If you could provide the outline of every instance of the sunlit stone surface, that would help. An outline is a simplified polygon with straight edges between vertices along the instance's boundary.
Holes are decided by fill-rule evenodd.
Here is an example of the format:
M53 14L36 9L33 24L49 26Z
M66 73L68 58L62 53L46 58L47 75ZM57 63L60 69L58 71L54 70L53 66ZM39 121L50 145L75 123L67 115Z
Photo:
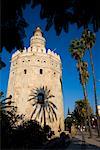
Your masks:
M31 90L37 88L42 87L46 87L46 85L49 91L50 89L50 94L54 95L54 97L50 99L49 100L53 102L57 107L56 113L57 115L57 121L55 120L54 122L50 122L48 116L46 116L46 121L49 126L54 130L56 135L60 134L59 133L58 131L60 127L62 132L64 129L64 121L63 106L62 87L62 74L61 61L60 56L55 53L52 50L48 49L47 52L45 46L46 42L45 38L44 38L40 28L38 26L30 40L30 45L28 49L24 48L23 53L18 50L12 55L10 71L9 78L7 95L9 96L11 94L13 98L11 99L15 102L15 106L17 106L17 112L20 114L24 114L26 119L30 119L32 112L33 112L32 101L28 102L29 97L30 99ZM34 114L33 118L34 120L35 116ZM40 122L39 118L38 121Z

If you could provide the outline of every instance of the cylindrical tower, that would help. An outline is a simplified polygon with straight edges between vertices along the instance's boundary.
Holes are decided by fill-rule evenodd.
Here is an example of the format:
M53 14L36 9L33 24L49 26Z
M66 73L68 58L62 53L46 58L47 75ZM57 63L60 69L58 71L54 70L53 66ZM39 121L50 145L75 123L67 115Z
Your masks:
M38 27L35 31L33 36L31 37L30 42L30 46L28 49L24 48L23 52L17 51L12 55L10 73L9 78L7 95L12 95L12 98L15 103L17 107L17 112L20 114L24 114L26 119L30 119L30 117L34 109L33 110L32 101L28 102L32 89L40 88L44 86L45 87L49 90L51 95L55 95L49 100L52 102L56 105L57 109L56 112L57 118L58 119L53 121L55 122L50 122L48 117L46 115L46 120L48 125L54 130L56 135L58 133L59 129L64 130L64 119L63 106L62 87L62 74L61 61L59 55L58 55L49 49L48 49L46 53L45 42L45 38L44 38L40 28ZM35 115L32 117L35 118Z

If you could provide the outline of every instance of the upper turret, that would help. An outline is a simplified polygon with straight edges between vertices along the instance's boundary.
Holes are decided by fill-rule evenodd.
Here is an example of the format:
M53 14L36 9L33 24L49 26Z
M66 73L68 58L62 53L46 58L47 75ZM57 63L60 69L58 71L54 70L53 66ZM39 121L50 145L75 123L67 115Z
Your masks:
M43 34L40 28L38 27L37 27L33 35L30 40L30 45L26 50L25 46L22 52L18 50L11 56L13 57L11 58L16 59L14 58L20 55L22 56L22 55L26 56L27 55L33 55L33 51L35 53L36 52L38 54L43 54L43 53L49 56L49 57L53 57L59 60L60 60L60 56L53 52L52 50L48 49L46 53L46 48L45 47L46 41L44 37L43 38Z
M43 38L43 34L40 28L38 26L35 31L33 36L31 37L30 42L30 46L33 50L35 48L36 49L40 48L42 49L40 50L45 49L45 43L46 41L44 37Z

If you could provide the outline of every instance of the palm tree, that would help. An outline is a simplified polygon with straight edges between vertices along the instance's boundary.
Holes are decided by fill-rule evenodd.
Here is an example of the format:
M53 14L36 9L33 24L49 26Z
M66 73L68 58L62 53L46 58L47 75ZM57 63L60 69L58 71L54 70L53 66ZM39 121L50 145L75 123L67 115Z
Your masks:
M44 119L44 129L46 126L46 115L47 113L50 122L54 121L55 118L57 121L57 116L55 110L57 110L57 108L55 104L53 102L49 101L49 99L54 97L54 95L50 95L50 90L47 89L47 85L46 87L42 86L44 87L37 88L34 90L33 88L32 93L30 96L33 98L31 98L27 101L31 101L32 99L33 103L33 107L35 107L32 113L31 118L32 120L33 115L36 114L35 119L39 118L41 114L41 124L43 119Z
M86 126L86 121L87 117L86 119L87 115L87 112L86 105L90 106L87 108L89 108L89 112L90 116L92 113L92 109L89 104L87 99L85 102L84 100L79 100L75 102L75 107L73 115L74 115L79 125L80 123L81 127L85 124Z
M88 80L89 75L87 71L87 63L82 61L82 59L84 55L86 47L84 40L80 39L81 40L73 40L70 46L70 49L69 49L72 56L77 62L77 66L79 73L80 81L83 89L84 97L84 101L88 100L87 99L87 95L86 84ZM90 137L92 136L91 125L90 120L90 116L89 112L88 103L86 106L87 114L89 125L89 129Z
M0 111L5 110L3 109L10 107L14 107L10 105L14 102L11 101L12 97L12 95L9 95L9 97L3 99L4 96L2 95L5 93L1 92L0 93ZM7 100L8 100L8 101L7 102Z
M82 58L84 55L84 51L82 51L86 49L85 48L84 42L83 44L81 40L73 40L70 46L70 49L69 49L72 56L77 62L77 66L79 73L82 86L83 87L84 99L87 99L87 95L86 88L83 76L82 75Z
M87 50L88 48L90 56L90 60L92 71L93 82L94 90L95 105L97 120L97 128L98 136L100 136L100 123L98 110L97 105L97 100L96 85L96 79L95 75L94 66L92 52L92 47L94 46L96 38L95 34L87 29L86 28L82 34L82 38L85 43L86 47Z

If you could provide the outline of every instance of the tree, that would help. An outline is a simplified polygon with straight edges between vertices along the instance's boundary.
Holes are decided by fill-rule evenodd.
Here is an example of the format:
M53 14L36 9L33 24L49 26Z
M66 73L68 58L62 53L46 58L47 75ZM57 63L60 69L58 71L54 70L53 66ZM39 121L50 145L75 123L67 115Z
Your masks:
M11 103L14 103L11 100L12 99L12 95L9 95L9 97L6 98L3 98L4 96L3 95L4 93L2 91L0 91L0 112L3 111L5 108L8 108L8 107L14 107L14 106L11 106ZM2 99L3 98L3 99Z
M13 1L13 0L8 1L6 0L2 0L1 3L2 7L1 8L1 48L5 47L7 51L11 52L16 46L17 49L22 48L23 48L23 39L26 35L25 34L25 28L26 28L28 24L27 23L23 17L23 9L25 9L26 5L27 4L31 1L30 0L26 0L22 1L18 0Z
M93 83L94 91L95 105L97 119L98 121L97 120L98 124L97 122L97 128L98 136L100 136L100 123L98 110L97 105L97 100L96 85L96 79L95 75L94 66L92 52L92 47L94 46L96 38L95 34L87 29L86 28L82 34L82 38L85 43L86 47L87 50L88 48L90 56L90 60L92 71Z
M16 114L16 107L12 107L11 102L11 96L8 97L4 99L3 96L3 92L0 92L0 115L1 139L1 149L30 149L39 148L43 146L43 143L47 141L49 136L50 138L53 134L50 127L48 126L46 126L45 131L37 121L29 120L23 120L23 113L22 115ZM9 109L9 111L5 108L8 108L9 105L9 108L13 108L14 109ZM21 124L15 124L19 122L20 122L21 120Z
M73 121L73 115L71 114L72 115L68 115L65 120L65 130L67 130L69 129L69 131L71 134L71 128ZM67 128L68 128L68 129L67 129Z
M89 108L89 113L91 117L92 113L92 109L89 104L87 99L85 102L84 100L79 100L75 102L75 108L73 114L74 119L75 117L76 123L76 124L81 126L82 128L85 124L86 126L86 120L88 119L87 116L87 111L86 107L88 104Z
M25 30L26 27L27 29L28 24L23 16L23 11L29 3L34 10L34 6L41 5L40 14L41 19L46 19L46 26L45 28L47 32L53 25L58 36L61 32L64 28L65 33L69 31L69 25L71 24L75 24L79 27L78 28L82 27L86 28L87 26L91 24L93 27L94 31L98 31L100 28L100 21L99 4L99 0L91 1L91 5L90 6L90 1L78 0L59 0L59 3L58 1L48 0L22 0L24 1L18 0L11 0L9 1L5 0L1 0L1 39L0 52L1 52L3 47L5 47L7 51L11 52L14 48L21 49L23 49L24 45L23 39L26 37ZM2 61L0 61L0 68L5 67L5 63Z
M46 26L46 30L49 30L52 25L54 25L56 31L58 35L59 35L64 28L65 33L66 32L68 31L68 28L70 24L77 24L78 27L86 27L90 24L93 26L94 30L94 31L98 31L99 28L100 30L100 20L99 5L99 0L91 1L91 5L90 6L90 1L78 0L59 0L59 3L58 1L48 0L22 0L24 1L17 0L13 1L13 0L8 1L6 0L2 0L1 3L1 41L1 47L5 47L10 53L14 47L18 48L18 49L23 47L23 40L26 35L25 34L25 29L27 26L28 25L26 21L23 16L23 9L25 9L28 3L29 4L32 6L33 10L35 6L40 5L41 5L40 15L41 19L44 19L45 18L47 23Z
M0 71L3 67L7 66L6 65L2 60L0 56Z
M55 97L52 95L50 95L50 90L47 89L47 85L46 87L42 86L44 87L37 88L34 90L32 90L32 94L29 96L33 97L31 98L27 101L31 101L32 99L33 103L33 107L35 107L32 113L31 118L32 120L33 115L35 115L36 113L35 119L39 118L41 113L41 124L43 119L44 119L44 129L46 126L46 114L48 115L50 123L52 120L53 122L55 118L57 121L57 116L55 110L57 110L57 108L55 104L53 102L49 101L49 99Z
M84 55L85 45L83 41L79 40L73 40L71 43L69 50L71 54L71 55L77 62L77 66L79 73L81 83L83 88L84 98L84 99L88 99L87 98L86 85L85 87L86 82L83 76L82 67L82 63L83 65L82 59Z
M83 61L82 60L82 59L84 55L86 46L84 40L80 39L78 40L73 40L70 46L69 50L72 56L77 62L77 66L79 73L80 82L82 86L83 90L84 98L85 102L87 99L87 95L86 84L88 80L89 75L87 71L87 63ZM90 115L89 113L88 102L86 106L87 113L89 124L89 128L90 138L92 135L90 120Z

